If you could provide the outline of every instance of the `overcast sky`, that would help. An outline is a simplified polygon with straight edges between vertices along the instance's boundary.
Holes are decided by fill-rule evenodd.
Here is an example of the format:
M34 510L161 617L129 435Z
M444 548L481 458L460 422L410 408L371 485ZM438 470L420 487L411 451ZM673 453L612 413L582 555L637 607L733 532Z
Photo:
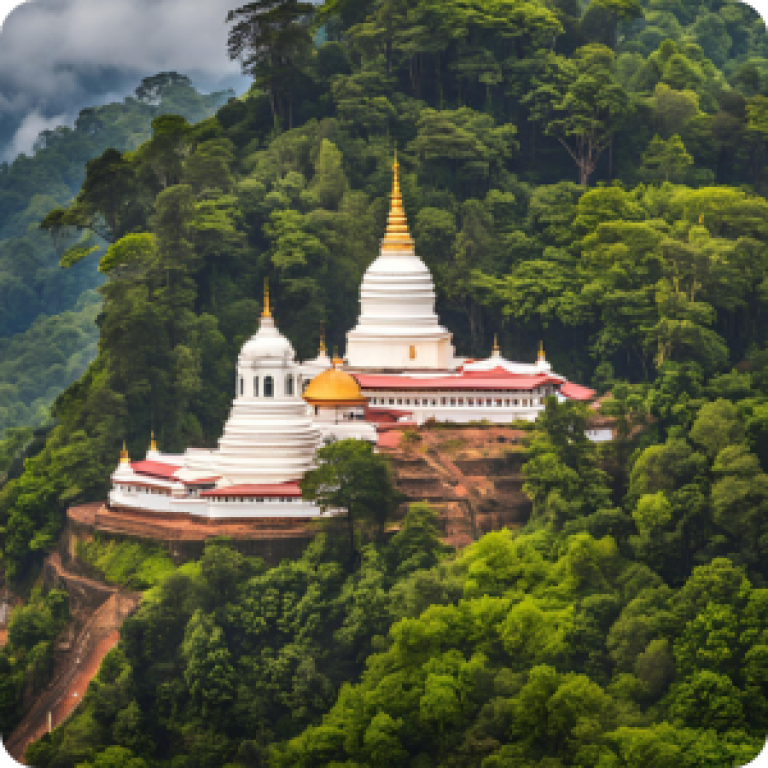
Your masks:
M197 87L207 91L233 86L240 93L247 85L239 76L239 65L228 60L226 49L227 27L225 20L228 10L241 4L236 0L32 0L19 4L14 0L0 0L0 159L10 159L21 151L29 151L39 131L65 122L71 124L82 107L121 99L132 91L144 76L172 70L188 75Z

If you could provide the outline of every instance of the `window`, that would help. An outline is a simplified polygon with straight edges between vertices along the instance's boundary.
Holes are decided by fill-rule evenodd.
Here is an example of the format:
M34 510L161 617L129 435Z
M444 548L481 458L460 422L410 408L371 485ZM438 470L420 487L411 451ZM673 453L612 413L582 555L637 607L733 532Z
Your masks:
M456 400L455 398L451 398L450 401L450 405L451 407L455 407L456 405Z
M509 399L505 399L504 403L505 407L509 407L510 405L510 401Z
M468 398L467 401L467 405L470 406L474 406L474 398Z
M405 400L405 404L408 405L412 404L410 398L409 398Z
M487 407L491 407L492 405L492 399L486 399L486 403L485 403Z
M294 392L294 381L292 375L287 375L285 381L285 394L288 396L293 396Z
M389 405L394 405L395 403L394 399L392 398L390 398L389 401Z
M264 379L264 397L274 397L274 381L272 376L266 376Z
M441 406L445 406L446 404L446 398L441 398Z
M437 405L437 401L436 399L432 399L431 404L433 407Z
M412 361L416 359L416 347L412 344L409 349L409 357Z
M464 405L464 398L459 398L458 401L458 405L463 407Z
M258 398L259 394L259 378L254 376L253 381L253 396Z
M403 403L402 398L398 398L397 401L397 405L402 405Z
M240 376L239 382L240 396L243 396L244 392L244 378Z

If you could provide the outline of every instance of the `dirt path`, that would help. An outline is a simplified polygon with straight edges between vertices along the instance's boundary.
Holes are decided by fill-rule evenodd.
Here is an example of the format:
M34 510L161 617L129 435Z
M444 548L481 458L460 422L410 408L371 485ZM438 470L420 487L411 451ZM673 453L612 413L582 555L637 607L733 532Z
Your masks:
M23 762L23 756L28 746L48 732L49 724L54 728L66 720L78 706L84 695L88 685L98 671L104 657L119 641L119 630L123 622L138 606L140 596L134 593L120 594L117 589L79 576L64 569L57 554L49 556L49 563L68 587L86 584L105 588L113 594L92 614L78 635L60 673L38 697L34 704L7 741L6 749L16 761Z

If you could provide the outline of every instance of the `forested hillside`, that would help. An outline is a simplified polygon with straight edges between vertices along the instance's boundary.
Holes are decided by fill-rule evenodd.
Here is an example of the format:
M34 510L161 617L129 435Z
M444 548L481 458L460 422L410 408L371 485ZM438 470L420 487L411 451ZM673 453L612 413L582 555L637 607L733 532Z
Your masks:
M384 229L393 153L399 153L406 210L418 250L437 280L439 310L462 355L486 353L496 331L509 358L533 358L540 337L556 370L611 394L603 408L618 419L619 439L599 449L582 438L587 416L580 407L551 404L536 426L524 472L535 515L524 533L493 533L455 557L440 552L428 511L419 507L389 547L371 546L356 570L331 536L297 562L268 570L217 545L152 591L77 717L33 749L37 766L412 766L736 766L757 753L768 727L768 349L768 248L768 40L757 14L736 1L596 0L585 8L569 0L331 0L320 7L284 0L257 25L260 3L232 12L231 50L255 77L252 90L196 125L174 116L154 120L152 138L129 154L109 150L92 163L75 203L51 211L44 224L76 270L83 268L81 236L96 231L111 244L101 259L103 305L97 359L54 404L58 424L44 448L0 494L3 566L9 580L22 580L56 542L67 504L102 498L123 437L134 456L144 451L153 425L165 451L215 443L228 410L236 352L257 324L262 280L269 277L278 324L302 357L313 354L322 329L340 347L357 314L357 288Z
M194 121L206 118L225 102L232 93L198 94L186 77L171 72L145 79L133 95L122 102L83 110L73 128L62 126L39 136L32 156L21 155L13 163L0 165L0 438L8 427L30 427L40 423L56 395L82 374L94 356L98 330L94 325L95 297L85 293L98 287L103 279L97 270L98 256L94 256L69 269L60 268L57 245L38 225L52 207L69 204L79 191L85 177L86 163L111 147L131 152L150 137L152 119L167 114L181 114ZM94 235L93 244L104 246L104 241Z

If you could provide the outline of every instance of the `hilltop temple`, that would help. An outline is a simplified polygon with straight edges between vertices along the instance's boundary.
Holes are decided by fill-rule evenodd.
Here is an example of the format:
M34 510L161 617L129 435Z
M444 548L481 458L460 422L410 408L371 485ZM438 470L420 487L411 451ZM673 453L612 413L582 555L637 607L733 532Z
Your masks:
M329 358L323 343L316 358L299 364L290 341L276 328L266 288L259 330L243 347L237 362L236 390L232 408L216 450L189 449L178 456L160 452L153 438L144 460L131 461L125 449L111 481L110 509L218 520L247 521L268 518L307 519L324 514L316 505L303 499L299 485L304 474L315 465L315 454L325 441L352 438L378 443L386 433L432 420L461 423L484 420L500 424L536 419L550 394L562 399L591 400L595 393L554 373L541 347L536 363L515 363L504 358L496 342L491 356L481 361L456 357L451 333L441 325L435 311L435 289L428 267L417 257L404 211L395 161L390 213L378 256L367 269L360 290L360 314L356 327L347 334L346 358Z

